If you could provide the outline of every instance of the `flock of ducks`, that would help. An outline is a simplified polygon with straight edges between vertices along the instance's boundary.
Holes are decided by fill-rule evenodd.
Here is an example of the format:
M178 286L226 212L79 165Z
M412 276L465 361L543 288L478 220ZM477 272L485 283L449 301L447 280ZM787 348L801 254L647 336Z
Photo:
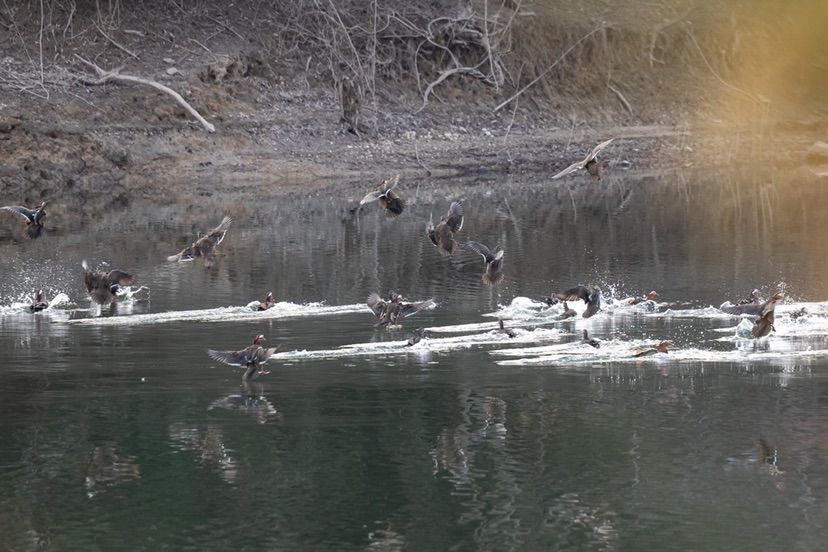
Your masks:
M445 216L435 225L432 217L426 228L426 235L442 256L452 255L462 246L483 257L484 269L481 279L487 286L495 286L503 281L504 249L498 245L492 249L476 240L457 241L456 236L463 229L464 213L462 201L458 200L451 203ZM243 380L247 381L269 373L263 367L279 347L264 348L265 335L257 335L250 346L237 351L206 350L211 359L228 365L245 367ZM84 259L82 263L84 285L92 301L100 305L110 305L116 302L120 288L137 283L135 275L119 270L104 271L92 269ZM374 291L367 298L367 304L378 321L374 326L399 325L405 318L437 305L433 299L417 302L406 302L401 294L391 290L385 299ZM762 300L757 289L737 305L727 302L719 308L728 314L756 316L751 333L756 338L766 337L774 330L774 309L785 297L780 291L767 300ZM225 216L220 224L177 253L166 258L170 262L190 261L199 258L204 258L205 268L210 268L216 259L216 249L222 243L232 222L231 217ZM578 316L577 312L568 306L568 302L582 300L586 306L582 318L589 318L601 311L601 289L595 286L579 285L542 299L548 307L562 302L563 310L560 320ZM360 206L377 201L388 217L400 216L404 211L405 202L395 191L401 176L396 175L381 182L377 188L363 197ZM27 237L35 239L43 234L46 202L42 201L33 209L21 206L5 206L0 209L18 215L25 220ZM572 164L552 177L557 179L585 168L595 180L601 179L602 165L596 156L611 143L611 139L596 145L585 158ZM674 343L668 340L634 351L636 357L667 353ZM652 291L631 300L631 304L646 303L655 309L658 292ZM31 312L38 312L48 307L42 290L38 290L30 307ZM413 346L426 337L426 330L420 327L404 346ZM263 311L275 305L272 292L268 292L256 310ZM589 336L584 328L582 343L596 348L600 348L600 341ZM498 332L512 338L517 335L500 320ZM808 313L802 309L790 315L795 319Z

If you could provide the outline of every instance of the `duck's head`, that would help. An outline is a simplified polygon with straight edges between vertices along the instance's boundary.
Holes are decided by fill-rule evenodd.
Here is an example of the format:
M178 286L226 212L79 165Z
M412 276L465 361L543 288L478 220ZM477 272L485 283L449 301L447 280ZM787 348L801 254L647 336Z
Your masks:
M657 347L658 352L663 353L667 353L669 349L673 347L674 343L670 340L660 341Z
M659 294L654 290L650 291L645 294L645 299L648 300L654 301L655 300L659 297Z
M785 297L784 293L780 291L778 291L772 296L771 300L775 303L776 303L784 299Z
M253 344L255 345L259 345L266 340L264 335L260 334L256 336L255 336L253 340Z

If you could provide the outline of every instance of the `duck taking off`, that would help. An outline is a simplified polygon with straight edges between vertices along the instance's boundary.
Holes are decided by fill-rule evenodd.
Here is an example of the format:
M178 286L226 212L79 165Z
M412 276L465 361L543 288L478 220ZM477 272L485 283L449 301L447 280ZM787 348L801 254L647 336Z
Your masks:
M587 307L583 314L583 318L589 318L601 310L601 290L597 287L589 288L583 285L579 285L575 287L560 293L553 294L553 297L562 301L571 301L581 299L586 303Z
M135 275L119 270L114 270L106 272L90 269L86 260L82 260L82 266L84 273L84 284L88 293L94 302L102 305L113 304L117 299L117 292L120 287L133 285L136 281Z
M600 348L600 341L597 339L589 337L588 330L585 328L583 331L583 337L581 342L590 346L594 348Z
M595 146L586 157L582 160L574 163L553 176L552 179L558 179L585 168L594 180L600 180L602 172L602 165L597 159L597 155L608 146L611 144L614 139L610 139Z
M436 304L432 298L421 302L413 303L406 303L402 302L402 296L394 291L390 291L388 301L383 300L377 293L371 293L366 300L367 304L379 321L374 327L390 324L395 325L402 322L404 318L414 315L421 310L435 306Z
M422 339L426 338L426 330L423 328L419 328L412 337L408 339L405 346L413 346L420 342Z
M377 189L363 197L360 202L360 206L374 201L379 201L380 207L385 210L387 216L395 216L399 215L403 212L405 203L393 190L399 182L400 175L398 174L393 177L387 179L380 183Z
M272 292L268 292L265 297L264 302L260 303L257 308L257 311L264 311L270 308L275 305L275 301L273 300L273 296Z
M26 233L29 238L35 239L41 236L43 229L42 219L46 216L45 207L48 202L44 201L38 204L33 210L23 206L6 206L0 207L0 210L3 210L14 213L24 218L27 226Z
M482 278L483 282L489 286L493 286L500 283L504 277L502 270L504 255L504 250L498 245L493 252L486 246L478 242L470 241L464 242L467 247L482 256L484 260L485 268Z
M775 316L775 306L785 298L783 292L776 292L770 299L761 305L761 309L755 321L752 329L752 333L755 338L765 337L775 330L774 326Z
M759 298L759 294L758 290L754 290L750 295L747 300L742 300L739 305L734 305L728 301L723 304L718 308L726 313L736 315L745 315L760 316L769 302L773 300L773 296L769 301L763 301Z
M669 348L673 347L673 342L670 340L660 342L656 345L645 347L640 347L635 350L633 354L634 357L638 357L649 356L654 355L658 353L668 353Z
M265 375L271 373L263 368L264 365L273 354L278 350L278 346L271 348L265 348L261 345L265 340L264 335L258 335L253 339L253 344L239 351L221 351L208 349L207 354L211 359L228 365L245 367L246 369L242 377L242 381L248 381L256 378L260 375Z
M499 324L498 333L507 335L509 338L513 338L517 337L517 333L512 329L506 328L502 319L499 319Z
M458 200L451 203L450 207L446 216L441 217L440 222L435 226L431 220L427 226L426 233L431 242L437 247L439 252L444 255L451 255L456 249L457 243L454 239L454 235L462 229L464 217L462 202Z
M171 262L186 261L192 260L199 257L205 257L205 267L210 268L215 257L215 250L225 237L232 220L229 216L225 216L219 225L203 236L198 239L189 246L178 253L167 257L167 261Z
M49 306L47 302L44 301L44 293L42 289L36 291L34 301L29 307L31 312L38 312L44 310Z

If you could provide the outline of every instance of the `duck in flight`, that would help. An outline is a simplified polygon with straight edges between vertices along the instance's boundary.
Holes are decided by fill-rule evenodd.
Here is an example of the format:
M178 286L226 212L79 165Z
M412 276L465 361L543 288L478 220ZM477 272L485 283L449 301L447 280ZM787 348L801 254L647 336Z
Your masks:
M601 292L600 288L596 287L589 288L583 285L579 285L575 287L560 293L553 294L554 298L561 301L571 301L581 299L586 303L587 307L583 314L583 318L589 318L601 310Z
M257 308L257 311L263 311L267 310L272 307L277 303L273 300L273 296L272 292L268 292L265 297L264 302L260 303Z
M35 296L33 303L29 306L30 312L38 312L46 309L50 305L44 301L44 293L42 289L36 291Z
M42 219L46 216L45 208L48 202L44 201L38 204L33 210L23 206L6 206L0 207L0 209L17 214L25 219L25 223L27 227L26 233L29 238L35 239L41 236L43 229Z
M485 267L482 276L482 281L489 286L493 286L498 284L503 280L504 276L502 271L504 256L504 250L498 245L493 252L486 246L478 242L472 241L468 241L464 244L470 249L483 257Z
M597 159L597 155L608 146L612 143L614 139L609 139L599 144L592 149L583 160L574 163L559 172L552 177L553 180L561 178L582 169L586 168L588 172L594 180L601 180L603 166Z
M119 270L112 270L107 272L90 269L86 260L82 260L82 266L84 273L84 285L92 300L97 303L103 305L113 304L117 299L117 292L121 287L133 285L136 281L135 275Z
M388 300L384 300L375 292L370 294L366 301L367 304L379 321L374 327L390 324L395 325L402 322L406 318L415 314L421 310L435 306L437 304L431 299L414 303L404 303L401 295L391 290Z
M210 268L215 257L215 251L218 246L224 239L232 220L229 216L225 216L219 225L178 253L167 257L167 261L171 262L188 261L200 257L205 257L205 268Z
M439 252L444 255L450 255L457 249L457 243L454 239L454 235L462 229L464 217L462 202L458 200L451 203L450 207L446 216L441 217L440 222L435 226L431 220L427 226L426 233L431 242L437 247Z
M207 354L210 358L218 362L233 366L240 366L246 368L241 379L245 382L258 378L261 375L266 375L271 373L263 368L265 364L278 349L278 347L268 348L261 347L266 338L261 334L254 337L253 344L239 351L221 351L208 349Z
M399 182L400 175L398 174L393 177L385 180L381 182L377 189L367 194L360 202L360 206L375 201L379 201L380 206L386 211L386 215L391 216L396 216L401 214L404 209L405 203L393 190Z
M765 337L775 330L774 326L775 318L775 309L778 303L784 299L784 294L781 292L776 292L770 299L761 305L762 308L754 322L752 329L752 335L756 338Z

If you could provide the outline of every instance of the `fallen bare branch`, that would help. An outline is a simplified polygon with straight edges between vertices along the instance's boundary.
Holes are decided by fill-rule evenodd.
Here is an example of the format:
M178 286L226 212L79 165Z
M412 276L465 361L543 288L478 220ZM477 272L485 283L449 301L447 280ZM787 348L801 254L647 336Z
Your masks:
M487 80L485 76L479 71L473 68L467 67L457 67L441 71L439 76L433 82L429 84L423 96L423 104L413 113L418 113L426 107L428 103L428 99L434 88L450 76L457 74L469 74L481 80Z
M128 49L120 44L116 41L103 30L96 22L92 22L101 34L105 38L119 49L136 59L140 59L138 55Z
M119 69L108 71L103 69L94 63L75 54L75 57L83 63L93 69L98 77L96 80L87 80L83 82L92 85L98 85L106 83L110 81L120 81L131 82L150 86L171 96L180 104L210 132L215 132L215 127L198 113L180 94L168 87L155 81L131 75L121 74Z
M512 101L521 95L544 77L576 47L592 35L604 28L603 24L583 36L574 43L565 51L548 67L539 75L529 83L509 98L497 106L493 109L494 114L507 105Z
M618 89L611 84L607 84L608 88L614 93L621 102L630 115L633 115L633 110L630 104L619 89Z

